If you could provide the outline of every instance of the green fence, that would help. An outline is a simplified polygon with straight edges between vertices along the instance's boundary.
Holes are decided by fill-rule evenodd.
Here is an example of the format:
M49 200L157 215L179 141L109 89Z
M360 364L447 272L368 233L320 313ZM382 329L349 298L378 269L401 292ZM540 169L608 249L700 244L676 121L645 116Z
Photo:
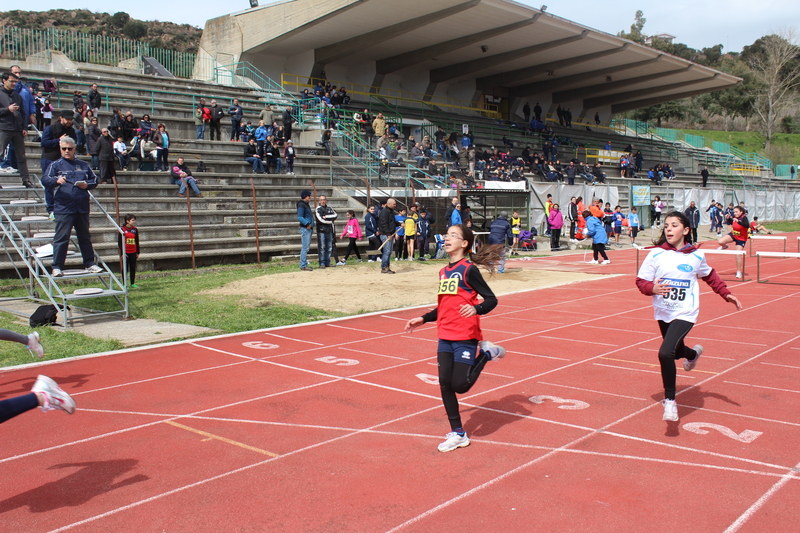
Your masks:
M142 67L141 56L152 56L176 77L190 79L197 59L196 54L156 48L151 48L147 43L131 40L53 28L39 29L29 29L6 26L0 26L0 57L23 61L29 56L51 50L62 52L73 61L103 65L116 66L122 61L135 60L138 69Z
M792 165L789 164L785 165L776 165L774 171L776 177L791 178L795 178L797 174L796 175L797 168L798 170L798 165ZM793 166L796 172L792 175L791 169Z

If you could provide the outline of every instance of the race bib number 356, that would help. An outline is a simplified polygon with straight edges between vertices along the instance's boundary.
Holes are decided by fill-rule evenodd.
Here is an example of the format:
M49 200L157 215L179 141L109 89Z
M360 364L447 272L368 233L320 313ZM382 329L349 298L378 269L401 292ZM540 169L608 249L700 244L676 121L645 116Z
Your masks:
M458 290L458 278L450 278L446 279L441 279L439 282L438 295L453 295L457 294Z

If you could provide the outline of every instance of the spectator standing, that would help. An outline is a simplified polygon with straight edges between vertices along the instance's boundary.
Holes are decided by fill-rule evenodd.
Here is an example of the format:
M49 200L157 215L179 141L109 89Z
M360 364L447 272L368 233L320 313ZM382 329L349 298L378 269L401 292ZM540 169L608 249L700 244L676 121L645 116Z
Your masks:
M265 146L268 141L268 131L264 121L260 119L259 125L255 130L253 137L256 141L257 146L257 150L259 157L267 163L265 159ZM269 170L269 166L267 164L267 173Z
M135 282L137 260L140 254L139 235L138 229L135 227L136 217L132 214L127 214L124 219L124 224L121 226L123 233L119 235L118 242L118 246L125 257L126 264L126 268L129 278L131 288L138 288Z
M539 103L537 102L534 107L533 109L535 118L537 121L541 121L542 111L542 109Z
M637 211L637 207L632 207L630 212L627 216L630 237L632 246L635 246L635 240L641 228L641 223Z
M593 239L592 249L593 251L593 259L589 264L598 264L598 259L601 255L603 259L601 264L605 265L611 263L605 251L605 247L608 241L608 237L602 222L597 216L593 216L589 210L584 210L583 215L586 222L587 237Z
M521 219L517 210L513 210L510 222L512 230L513 237L513 241L511 247L511 255L518 255L519 238L521 230Z
M210 125L210 141L216 140L221 142L221 121L225 114L223 108L217 104L216 100L212 99L211 101L209 127Z
M156 171L170 171L170 167L168 161L169 157L170 137L166 129L165 123L159 123L157 131L152 135L152 140L156 146Z
M375 137L382 137L386 132L386 122L383 114L379 112L375 118L372 122L372 127Z
M40 131L51 124L54 110L52 106L49 98L45 98L42 108L42 120L41 127L38 128Z
M507 220L508 215L506 211L501 211L499 217L491 223L489 235L487 240L490 245L500 245L500 258L497 269L497 273L504 273L504 268L506 257L506 248L509 240L514 239L513 229L511 223Z
M791 179L795 179L796 170L794 165L793 164L790 168L790 177Z
M239 141L240 137L239 131L243 117L243 108L239 104L238 98L234 98L232 104L229 106L228 113L231 119L231 141Z
M368 241L368 251L376 251L380 246L380 239L378 235L378 218L376 214L376 208L374 205L370 205L364 218L364 232ZM376 256L368 255L368 262L373 262L377 260Z
M25 83L25 79L22 74L21 68L17 65L10 66L10 73L16 77L18 81L14 91L21 96L23 102L22 111L25 118L25 126L27 130L27 124L34 124L36 120L36 107L35 98L32 91Z
M353 210L346 210L347 222L340 238L345 238L346 236L349 240L348 247L342 262L345 264L351 253L355 253L358 262L361 262L361 257L356 242L362 240L363 236L358 219L357 219Z
M98 126L98 120L96 117L92 117L86 132L88 153L91 155L91 166L92 170L99 170L98 146L97 145L98 141L101 136L101 131Z
M707 187L708 177L709 179L709 173L707 167L703 167L703 168L700 173L702 180L702 187ZM695 242L697 241L692 241Z
M549 218L553 203L552 194L547 194L546 201L544 205L545 216L547 227L545 234L545 236L549 237L551 236L551 232Z
M19 79L8 71L1 75L3 86L0 90L0 153L4 152L8 145L12 146L16 155L22 183L26 188L32 188L33 184L30 180L24 143L29 119L25 113L22 96L15 89Z
M200 140L204 139L206 119L205 108L204 104L199 102L195 108L194 113L194 122L196 130L196 139Z
M598 126L602 123L601 122L599 112L596 112L594 119L597 127Z
M526 102L523 107L523 111L524 121L526 124L530 122L531 109L529 104L530 103Z
M690 222L689 226L691 230L686 236L687 243L696 245L698 241L698 236L697 232L700 222L700 213L694 201L691 201L689 206L684 213Z
M290 141L292 136L292 128L295 121L290 108L288 107L284 109L282 117L282 123L284 134L283 138L284 138L286 142Z
M62 157L51 164L42 179L43 186L50 189L57 189L54 194L54 214L57 218L53 246L52 275L56 277L63 276L64 263L67 253L72 229L74 227L85 269L94 274L104 271L94 263L96 262L89 229L89 216L90 208L89 191L97 186L97 177L85 162L76 158L76 144L73 138L65 137L59 140Z
M260 112L259 116L259 120L263 122L266 127L272 128L274 121L274 113L271 106L266 102L264 109Z
M115 165L114 142L107 127L101 130L101 135L97 142L97 154L100 170L100 178L103 183L115 183Z
M575 197L572 197L568 206L568 210L567 214L569 222L570 222L569 239L575 239L575 231L578 218L578 209Z
M549 217L548 218L548 222L550 227L551 241L551 251L560 251L560 235L564 224L563 215L558 204L554 203L551 208Z
M61 153L59 141L63 138L76 138L76 133L73 127L74 112L71 110L62 110L58 122L49 126L42 132L42 136L40 144L42 148L42 152L40 164L42 175L45 175L50 165L61 158ZM53 208L53 189L45 188L45 194L46 208L52 219Z
M309 204L311 195L310 191L304 189L300 194L301 199L297 204L297 215L301 237L300 266L300 271L312 271L313 269L308 265L307 256L310 246L314 225L314 215Z
M419 217L417 221L417 237L419 252L419 260L424 261L425 260L425 255L429 255L429 245L431 229L431 221L428 217L427 210L424 208L420 210Z
M393 242L398 224L395 219L395 214L396 201L393 197L386 200L386 206L381 210L378 219L379 237L381 241L382 250L381 273L388 274L396 273L390 269L390 265Z
M97 117L101 108L102 98L99 92L97 83L93 83L87 95L87 97L89 104L89 108L93 113L95 117Z
M268 138L264 143L262 157L266 173L269 174L273 161L276 161L276 173L280 173L281 167L281 163L280 152L277 146L272 144Z
M178 157L171 170L171 184L180 184L179 189L178 196L185 197L187 185L191 187L196 197L202 197L201 193L195 179L192 175L190 170L184 161L184 157Z
M317 227L318 250L319 258L319 268L325 268L330 267L330 261L331 251L333 244L333 224L338 215L333 208L327 205L327 198L324 194L319 196L319 204L315 211Z
M296 155L295 149L291 140L286 140L286 146L284 150L284 157L286 161L287 174L294 175L294 163Z

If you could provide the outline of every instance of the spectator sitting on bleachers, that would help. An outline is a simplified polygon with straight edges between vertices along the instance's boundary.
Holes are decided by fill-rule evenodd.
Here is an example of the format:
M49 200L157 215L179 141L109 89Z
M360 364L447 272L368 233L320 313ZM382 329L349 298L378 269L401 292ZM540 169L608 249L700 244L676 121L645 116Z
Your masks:
M130 163L130 153L124 140L122 136L118 136L117 141L113 144L114 152L119 162L120 170L125 171Z
M577 175L584 179L586 181L591 183L594 179L594 175L593 177L590 167L589 169L585 163L579 162L577 166Z
M149 140L152 134L153 128L151 120L149 115L145 114L139 124L138 132L142 134L142 136L145 140Z
M502 138L503 145L509 147L509 149L513 149L514 147L514 143L504 135Z
M600 163L599 162L594 165L592 172L594 177L593 184L596 182L605 183L606 175L604 172L602 172Z
M247 123L242 125L240 129L240 140L243 142L249 142L249 139L254 136L255 129L252 124L251 121L247 121Z
M138 124L134 120L133 116L131 114L127 114L124 118L121 129L122 131L122 136L125 143L129 143L134 137L138 128Z
M171 169L171 182L173 185L180 184L178 196L185 196L187 182L192 189L196 197L202 197L202 196L195 179L191 174L191 172L187 165L185 165L183 157L178 157L176 162Z
M265 173L264 165L261 158L258 153L258 147L254 138L251 138L248 143L244 147L244 155L245 161L251 164L254 173Z
M417 143L413 148L412 146L410 153L410 157L416 161L418 167L422 168L426 163L427 159L422 148L421 143Z
M152 153L156 148L155 144L145 139L142 133L138 133L132 140L130 153L131 157L136 157L138 160L140 169L143 161L152 161L155 159Z

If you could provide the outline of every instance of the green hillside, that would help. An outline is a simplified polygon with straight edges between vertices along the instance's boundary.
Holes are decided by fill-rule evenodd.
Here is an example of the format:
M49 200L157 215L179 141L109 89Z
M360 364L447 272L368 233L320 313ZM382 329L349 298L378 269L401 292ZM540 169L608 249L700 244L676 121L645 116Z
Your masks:
M702 136L709 140L727 143L747 153L758 153L770 159L776 164L796 164L800 159L800 134L790 134L778 133L774 134L772 146L767 150L765 146L765 136L757 132L716 131L710 130L696 130L682 129L687 134Z

